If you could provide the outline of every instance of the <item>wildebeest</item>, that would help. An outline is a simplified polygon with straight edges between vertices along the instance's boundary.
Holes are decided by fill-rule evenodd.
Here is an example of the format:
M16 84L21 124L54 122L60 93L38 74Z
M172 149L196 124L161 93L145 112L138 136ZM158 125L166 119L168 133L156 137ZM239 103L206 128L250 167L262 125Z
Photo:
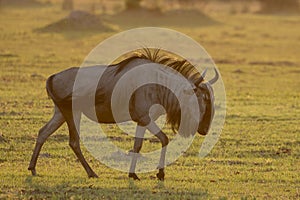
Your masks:
M80 69L77 67L71 68L53 75L47 79L46 88L48 94L54 103L54 114L52 118L44 127L40 129L36 143L28 169L35 175L37 159L42 146L48 137L53 133L66 121L69 131L69 144L86 171L89 177L97 177L96 173L94 172L86 161L80 149L79 136L79 126L81 113L85 115L89 118L100 123L116 123L112 112L111 103L112 91L120 78L130 70L144 64L149 64L157 65L174 70L187 79L192 88L192 92L196 95L200 112L197 128L197 132L202 135L207 135L214 115L214 93L211 85L218 81L219 75L216 69L214 69L216 74L214 78L208 81L204 81L206 70L201 74L186 60L181 60L175 59L167 55L162 55L158 49L155 50L145 49L144 53L135 54L124 60L116 64L105 66L95 66L80 68L81 72L85 75L86 80L97 78L98 74L97 70L102 69L103 73L97 85L95 95L91 95L87 84L83 84L79 92L73 90L77 73ZM159 166L158 179L164 180L164 160L167 146L169 142L168 138L165 133L161 130L149 116L149 110L152 105L159 104L165 108L167 121L171 126L173 130L178 130L181 118L181 110L178 102L170 90L160 85L146 85L136 90L130 98L129 109L132 120L137 123L137 133L143 136L134 138L134 144L132 152L139 153L142 146L144 132L147 129L159 139L162 145L161 158ZM94 108L87 107L84 105L75 108L71 105L80 104L82 99L90 97L94 97ZM132 159L131 167L129 171L129 178L139 179L135 172L135 168L136 160ZM91 109L96 112L96 118L89 114ZM131 120L126 118L122 121Z

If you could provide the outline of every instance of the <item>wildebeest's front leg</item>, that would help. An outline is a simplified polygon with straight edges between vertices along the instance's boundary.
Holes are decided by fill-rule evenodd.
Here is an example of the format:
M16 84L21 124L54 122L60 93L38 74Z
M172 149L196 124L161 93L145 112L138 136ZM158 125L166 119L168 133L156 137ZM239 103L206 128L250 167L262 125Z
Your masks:
M165 162L165 158L167 146L169 142L168 138L160 129L155 123L156 122L151 121L149 125L145 127L149 130L149 131L157 137L161 142L162 146L160 158L159 165L158 164L159 173L157 173L157 178L160 180L164 180L164 175L165 177L164 170Z
M143 140L146 129L147 128L137 125L134 141L134 147L132 151L129 153L132 153L132 159L130 168L129 173L129 178L133 178L135 180L140 180L136 174L135 171L137 160L140 151L142 147Z
M35 169L38 157L41 149L43 145L47 138L57 130L65 121L65 120L62 114L58 108L59 107L55 106L55 110L54 114L52 118L44 127L40 129L36 143L32 156L28 169L29 170L31 170L32 175L36 175L36 171Z

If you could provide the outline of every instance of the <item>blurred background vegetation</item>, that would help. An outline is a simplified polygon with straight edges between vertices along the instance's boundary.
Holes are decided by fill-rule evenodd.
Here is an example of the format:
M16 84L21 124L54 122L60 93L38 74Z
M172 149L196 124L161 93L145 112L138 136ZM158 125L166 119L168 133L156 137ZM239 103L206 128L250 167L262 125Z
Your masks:
M234 15L237 14L261 14L284 15L296 15L300 13L299 0L210 0L108 0L20 0L0 0L0 8L11 7L30 7L60 5L61 9L69 13L69 16L63 18L50 24L46 24L45 27L40 27L39 31L54 31L56 32L68 30L84 30L99 31L120 30L119 28L126 28L142 26L175 26L196 27L217 24L211 17L211 14L220 12Z
M232 12L249 12L272 13L295 13L299 12L299 0L0 0L0 6L14 5L16 6L49 4L56 3L61 3L63 11L64 10L82 9L98 13L115 13L125 9L130 10L147 8L148 9L158 9L162 11L173 9L198 9L204 11L208 11L216 9L224 8L228 9Z

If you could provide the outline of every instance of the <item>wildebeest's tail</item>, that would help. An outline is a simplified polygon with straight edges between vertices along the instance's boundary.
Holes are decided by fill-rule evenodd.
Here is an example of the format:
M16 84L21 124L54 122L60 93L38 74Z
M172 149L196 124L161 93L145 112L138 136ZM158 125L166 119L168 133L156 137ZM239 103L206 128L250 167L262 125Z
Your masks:
M49 98L50 98L55 102L53 103L57 103L56 100L56 98L54 94L53 93L53 79L55 75L52 75L47 79L46 84L46 90Z

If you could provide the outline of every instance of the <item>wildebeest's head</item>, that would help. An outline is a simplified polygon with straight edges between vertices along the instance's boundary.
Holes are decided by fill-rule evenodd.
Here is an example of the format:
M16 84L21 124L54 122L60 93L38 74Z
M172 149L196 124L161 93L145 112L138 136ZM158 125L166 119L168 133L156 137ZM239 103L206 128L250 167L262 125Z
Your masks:
M198 128L197 132L202 135L208 134L210 126L214 116L214 92L212 86L219 79L219 75L218 71L214 68L215 73L216 73L215 77L208 81L203 81L207 70L206 69L199 77L199 74L195 67L188 61L184 59L182 61L177 55L173 55L169 56L170 52L165 55L159 55L160 49L155 49L152 51L148 48L144 48L144 53L138 54L136 58L142 58L147 59L155 63L159 63L175 70L188 79L194 89L192 91L189 86L187 90L183 90L184 93L191 96L196 94L200 113L199 111L200 116L193 114L195 113L189 109L194 109L193 105L187 105L190 106L187 110L191 111L187 115L183 114L184 117L191 117L195 119L190 121L195 121L199 122ZM167 115L167 121L171 126L173 131L179 130L179 128L181 121L181 108L177 98L175 94L169 95L173 92L169 91L165 93L163 100L160 104L165 108ZM190 133L184 131L179 132L184 136L189 136ZM168 97L172 96L172 98Z
M200 112L200 116L198 129L198 133L202 135L206 135L208 133L214 114L214 92L212 86L218 79L219 75L216 69L214 69L216 74L214 78L206 82L203 82L205 74L206 74L206 70L202 73L201 77L198 79L193 83L196 87L195 87L194 91L197 96Z

